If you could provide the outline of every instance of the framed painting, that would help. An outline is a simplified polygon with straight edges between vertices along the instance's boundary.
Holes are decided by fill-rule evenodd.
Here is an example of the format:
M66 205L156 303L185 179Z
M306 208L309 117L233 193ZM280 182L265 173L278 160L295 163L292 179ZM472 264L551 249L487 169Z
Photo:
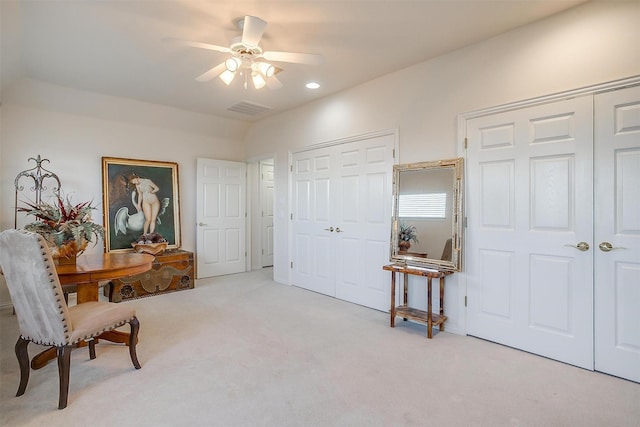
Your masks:
M175 249L180 247L180 221L178 163L106 157L102 157L103 197L103 213L105 232L105 252L118 252L133 251L132 243L136 243L143 234L158 233L168 242L167 249Z

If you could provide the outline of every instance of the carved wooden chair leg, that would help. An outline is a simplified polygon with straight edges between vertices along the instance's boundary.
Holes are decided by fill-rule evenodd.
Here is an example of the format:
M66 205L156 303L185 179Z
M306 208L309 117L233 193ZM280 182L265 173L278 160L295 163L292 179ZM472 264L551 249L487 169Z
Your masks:
M141 366L137 358L136 348L138 331L139 331L139 322L137 317L133 317L129 323L131 329L129 339L129 345L128 343L130 355L133 364L136 369L141 369Z
M65 346L57 347L57 354L59 377L59 404L58 409L64 409L67 405L69 385L70 365L70 359L72 346L69 345Z
M112 281L110 281L105 285L108 292L108 300L109 302L113 302L114 290L115 286Z
M92 338L88 340L89 351L90 359L92 360L96 358L96 349L95 344L96 346L96 340Z
M30 372L30 366L28 352L27 347L30 341L23 338L19 337L16 343L15 348L16 357L17 357L20 369L20 382L18 390L16 396L20 396L23 395L26 389L29 378Z

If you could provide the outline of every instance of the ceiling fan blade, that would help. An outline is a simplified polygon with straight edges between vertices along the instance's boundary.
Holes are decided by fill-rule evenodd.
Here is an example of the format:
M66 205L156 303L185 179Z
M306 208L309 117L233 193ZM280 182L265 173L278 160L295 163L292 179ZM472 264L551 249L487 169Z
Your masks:
M274 90L280 89L283 85L275 76L266 79L266 84L269 89Z
M212 50L225 53L231 53L231 48L210 44L198 42L179 39L167 37L162 40L173 42L192 47L200 48L205 49Z
M323 61L323 56L316 54L294 53L290 52L264 51L262 56L267 60L272 61L281 62L296 63L312 65L320 65Z
M209 70L196 78L195 80L201 82L206 82L216 77L226 69L225 63L224 62L220 64Z
M267 25L267 23L261 19L256 17L247 15L244 19L243 27L242 42L248 45L254 46L258 46Z

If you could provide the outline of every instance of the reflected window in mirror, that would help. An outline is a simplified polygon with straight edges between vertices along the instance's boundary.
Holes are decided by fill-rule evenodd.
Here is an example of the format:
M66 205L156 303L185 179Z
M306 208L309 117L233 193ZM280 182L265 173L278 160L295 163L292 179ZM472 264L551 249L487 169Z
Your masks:
M428 192L430 193L406 194L399 194L398 207L398 217L404 218L444 219L447 215L446 208L447 196L447 192Z
M460 222L462 205L461 195L462 185L462 159L445 160L394 166L394 214L392 226L391 261L431 267L444 270L460 270L461 226Z

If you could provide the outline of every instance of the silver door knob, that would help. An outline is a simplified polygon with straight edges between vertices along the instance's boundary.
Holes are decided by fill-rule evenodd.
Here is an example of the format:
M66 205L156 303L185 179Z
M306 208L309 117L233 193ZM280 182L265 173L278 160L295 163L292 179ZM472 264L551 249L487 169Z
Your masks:
M332 232L334 231L334 228L332 227L330 227L328 228L323 229L330 232Z
M344 231L342 230L338 227L336 229L337 234L338 233L340 233Z
M578 244L574 245L568 244L564 246L566 246L573 247L581 251L588 251L590 247L588 243L586 242L579 242Z
M617 249L625 249L627 248L621 247L614 247L611 243L607 242L602 242L599 244L599 248L601 251L608 252Z
M207 226L207 224L200 222L197 224L200 226Z

